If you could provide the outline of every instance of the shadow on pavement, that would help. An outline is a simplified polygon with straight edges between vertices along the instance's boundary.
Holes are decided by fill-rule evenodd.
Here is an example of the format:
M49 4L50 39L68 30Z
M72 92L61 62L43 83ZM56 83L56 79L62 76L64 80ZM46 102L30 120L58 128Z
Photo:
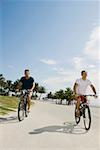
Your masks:
M32 132L30 132L28 133L32 135L33 134L38 134L46 132L54 132L72 134L84 134L88 132L83 128L79 126L74 123L70 122L66 122L66 123L63 124L65 125L56 125L48 126L36 129Z
M11 123L15 123L19 122L17 117L15 116L11 116L9 117L0 117L0 124L6 124Z

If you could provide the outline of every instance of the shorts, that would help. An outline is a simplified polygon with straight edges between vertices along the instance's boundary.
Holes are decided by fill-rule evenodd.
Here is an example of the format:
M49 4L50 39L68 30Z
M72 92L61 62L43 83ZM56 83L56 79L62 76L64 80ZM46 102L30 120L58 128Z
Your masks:
M86 98L86 102L87 100L88 99L83 96L79 96L76 98L78 98L83 102L84 102Z

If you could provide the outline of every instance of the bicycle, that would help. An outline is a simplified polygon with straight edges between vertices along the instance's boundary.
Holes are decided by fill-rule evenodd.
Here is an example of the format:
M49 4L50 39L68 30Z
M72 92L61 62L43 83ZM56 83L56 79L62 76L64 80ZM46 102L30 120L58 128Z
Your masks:
M22 90L21 95L23 98L24 99L20 99L18 106L18 120L20 121L24 120L24 117L28 117L28 104L27 97L28 99L29 90Z
M84 97L84 101L81 101L80 104L80 109L79 107L80 114L78 117L77 112L77 107L75 107L75 118L76 124L79 124L80 121L82 116L83 116L84 126L85 126L85 130L89 130L91 126L91 112L89 106L87 97L90 96L91 97L95 97L95 95L81 95Z

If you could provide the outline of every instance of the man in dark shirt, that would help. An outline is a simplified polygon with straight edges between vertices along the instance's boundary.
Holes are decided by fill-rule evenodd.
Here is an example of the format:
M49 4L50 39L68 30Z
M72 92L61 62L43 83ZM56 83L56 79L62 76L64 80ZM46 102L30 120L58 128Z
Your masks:
M34 79L31 77L30 76L30 72L27 68L24 72L24 75L20 80L18 87L18 89L20 89L24 90L25 89L30 91L28 97L28 110L30 113L30 106L32 94L33 90L35 87Z

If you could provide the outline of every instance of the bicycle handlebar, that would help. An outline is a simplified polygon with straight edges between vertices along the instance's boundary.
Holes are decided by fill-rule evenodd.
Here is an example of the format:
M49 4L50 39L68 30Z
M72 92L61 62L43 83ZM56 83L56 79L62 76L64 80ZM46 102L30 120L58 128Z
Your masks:
M88 96L97 98L98 96L94 94L95 95L92 94L88 94L90 95L79 95L82 96L87 97Z
M21 93L29 93L31 91L28 89L23 89L25 90L21 90Z
M93 95L89 94L90 95L81 95L84 96L88 96L95 97L97 95Z
M22 91L29 92L29 89L22 89L24 90L20 90Z

